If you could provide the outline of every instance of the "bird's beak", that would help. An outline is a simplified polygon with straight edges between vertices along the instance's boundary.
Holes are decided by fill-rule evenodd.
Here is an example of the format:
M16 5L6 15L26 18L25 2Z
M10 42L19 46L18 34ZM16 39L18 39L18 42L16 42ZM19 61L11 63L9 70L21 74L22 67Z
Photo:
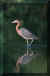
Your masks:
M16 23L16 20L15 20L10 23Z
M15 23L13 21L10 23Z

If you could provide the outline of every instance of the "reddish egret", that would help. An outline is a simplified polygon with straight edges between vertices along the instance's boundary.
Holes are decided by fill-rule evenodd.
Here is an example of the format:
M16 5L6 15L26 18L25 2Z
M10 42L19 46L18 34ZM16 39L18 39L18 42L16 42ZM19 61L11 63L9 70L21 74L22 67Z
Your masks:
M16 31L18 34L19 35L26 40L27 40L27 57L28 55L28 40L31 40L31 44L30 42L31 45L34 40L38 40L38 37L37 37L28 30L25 28L24 27L19 29L19 26L21 26L21 22L19 20L15 20L13 21L12 22L12 23L16 23Z

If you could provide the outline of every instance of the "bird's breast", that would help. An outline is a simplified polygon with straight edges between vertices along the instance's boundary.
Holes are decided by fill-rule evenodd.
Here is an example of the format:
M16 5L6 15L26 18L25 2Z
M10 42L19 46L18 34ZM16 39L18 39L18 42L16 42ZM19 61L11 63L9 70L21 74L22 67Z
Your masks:
M17 32L19 36L22 36L22 33L19 29Z
M33 39L25 36L24 35L21 30L17 30L18 35L27 40L28 39L32 40Z

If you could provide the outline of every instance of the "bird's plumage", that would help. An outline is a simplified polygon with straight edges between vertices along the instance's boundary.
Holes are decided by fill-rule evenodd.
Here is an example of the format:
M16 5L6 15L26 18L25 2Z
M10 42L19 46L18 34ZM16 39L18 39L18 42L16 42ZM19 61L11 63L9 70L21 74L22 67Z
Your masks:
M34 39L32 40L39 38L37 37L28 30L25 28L20 28L20 30L22 34L25 38L25 39L29 39L27 40L32 39L30 40Z

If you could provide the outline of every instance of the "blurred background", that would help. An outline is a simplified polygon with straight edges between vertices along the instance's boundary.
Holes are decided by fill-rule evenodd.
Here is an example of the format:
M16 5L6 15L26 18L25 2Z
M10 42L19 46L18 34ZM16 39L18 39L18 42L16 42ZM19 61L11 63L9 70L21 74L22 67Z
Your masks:
M32 43L32 51L34 52L38 52L40 55L40 57L37 57L33 59L30 63L24 65L23 63L23 65L19 65L20 69L19 72L28 73L47 73L47 0L37 0L39 1L35 0L0 0L0 73L7 73L7 72L11 73L16 72L16 62L19 56L22 56L26 51L25 44L27 43L23 40L25 39L23 39L17 35L16 30L16 25L11 23L12 21L16 19L21 20L23 20L23 22L22 26L27 28L28 29L33 33L36 35L41 39L37 41L34 41L33 45ZM36 47L33 46L37 45L36 46Z

